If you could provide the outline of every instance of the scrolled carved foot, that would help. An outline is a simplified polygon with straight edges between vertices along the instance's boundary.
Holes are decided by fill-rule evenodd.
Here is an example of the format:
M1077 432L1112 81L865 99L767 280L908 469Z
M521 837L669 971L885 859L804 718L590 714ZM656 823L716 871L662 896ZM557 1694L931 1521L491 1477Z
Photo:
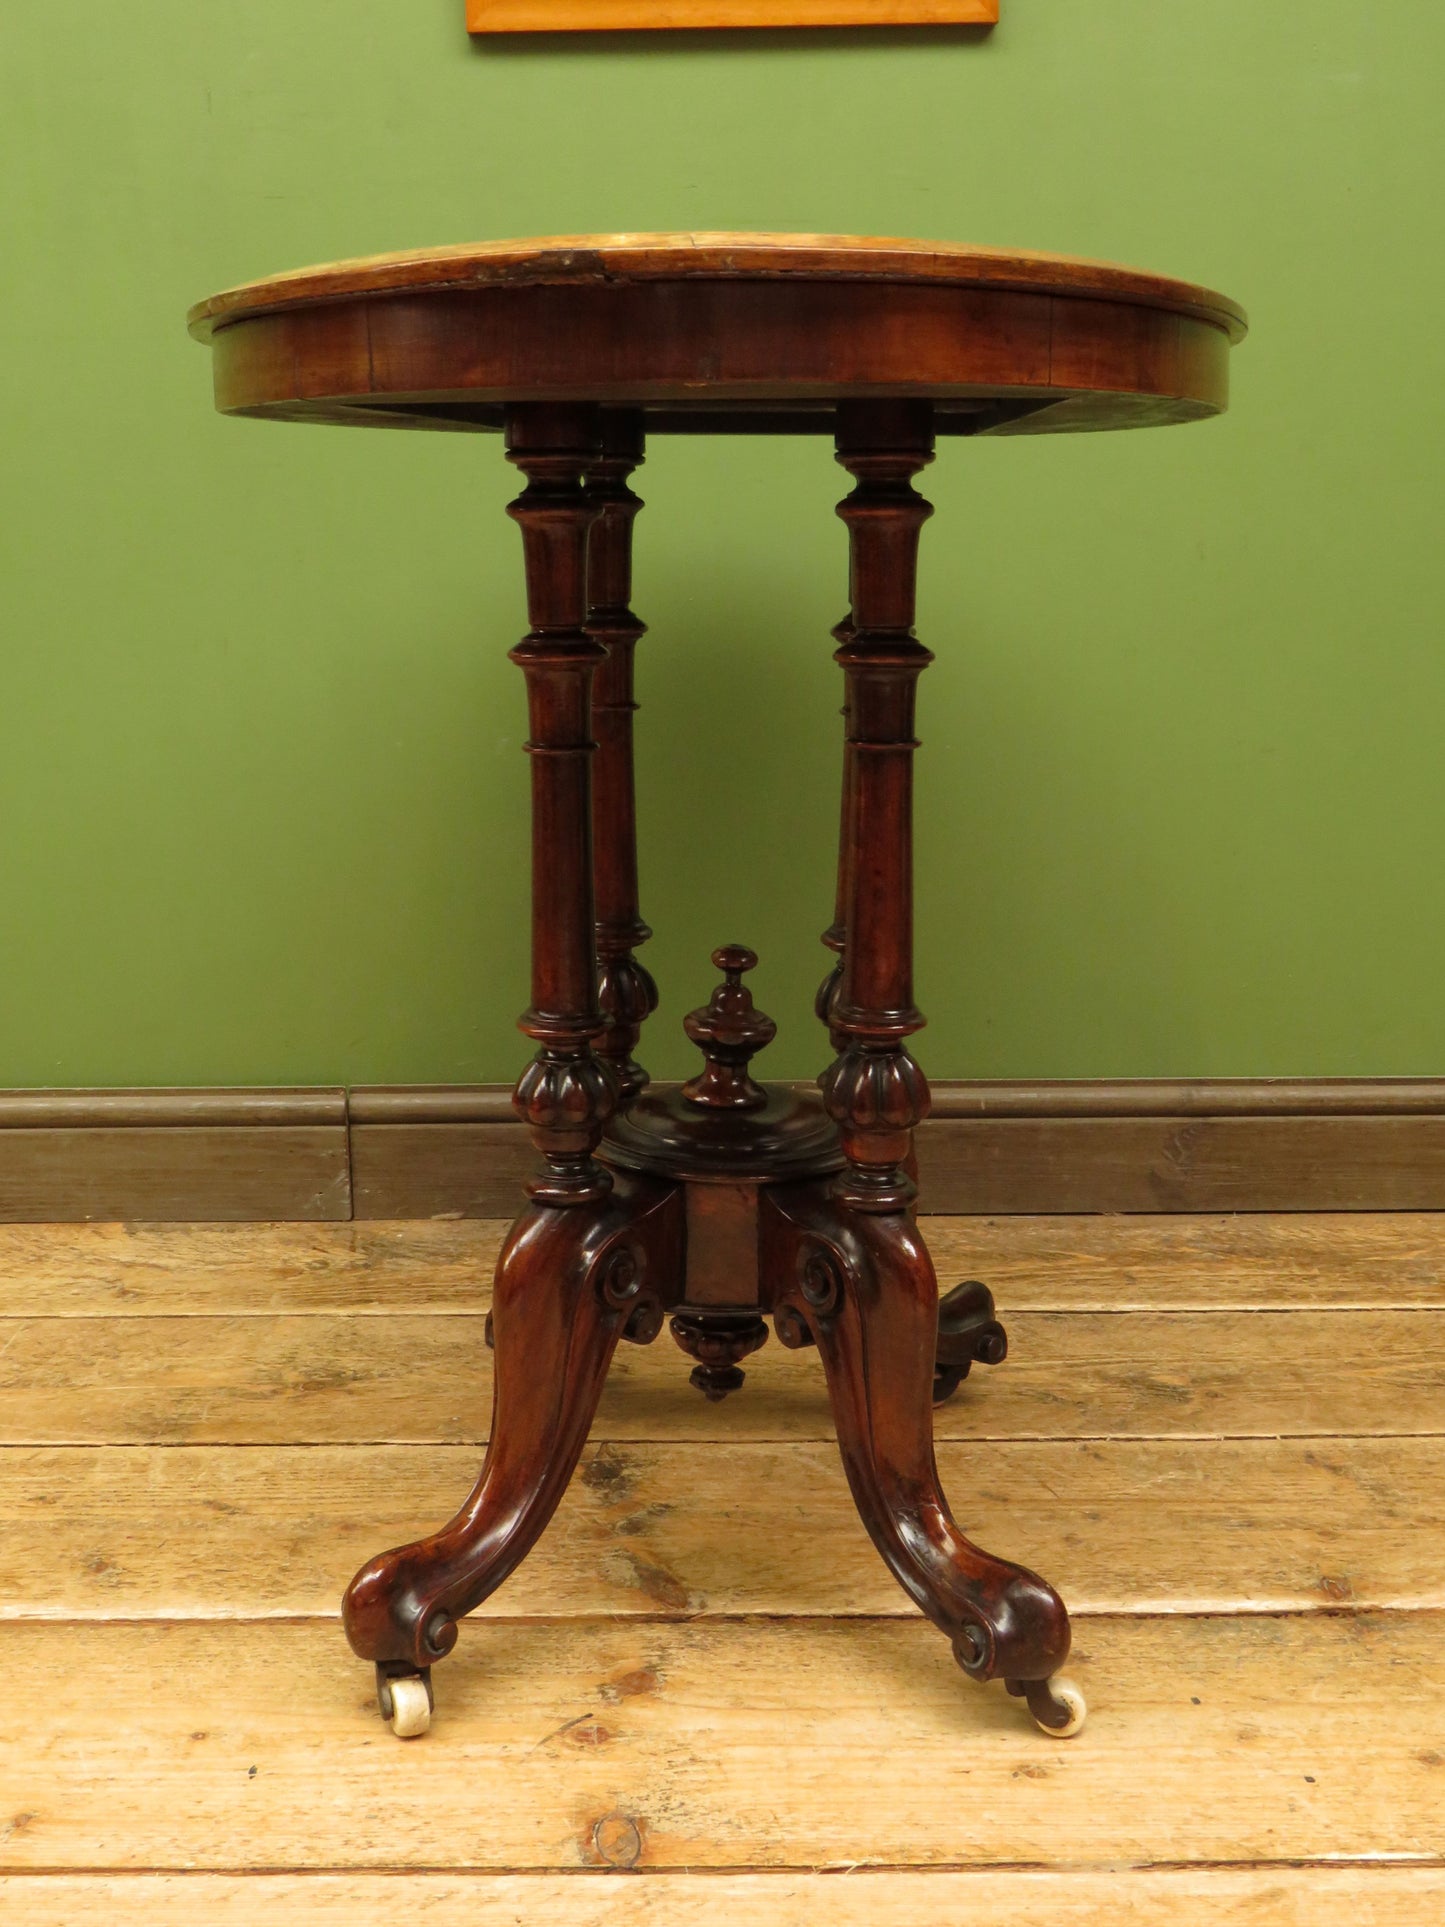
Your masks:
M1007 1357L1008 1341L1004 1326L997 1320L992 1293L979 1281L965 1281L948 1292L940 1301L932 1402L941 1403L956 1391L974 1363L997 1365Z
M613 1349L619 1337L644 1342L655 1336L676 1296L682 1261L682 1202L672 1187L628 1176L594 1207L535 1207L515 1225L500 1259L494 1297L496 1355L493 1422L483 1473L458 1514L436 1534L374 1557L355 1576L342 1602L343 1623L353 1650L378 1665L378 1695L395 1731L420 1734L421 1706L416 1684L457 1642L457 1622L500 1585L527 1553L558 1504L585 1442Z
M982 1681L997 1677L1046 1679L1066 1659L1071 1638L1066 1611L1055 1589L1031 1570L993 1557L960 1538L960 1543L976 1566L973 1582L955 1590L951 1600L952 1620L935 1613L935 1622L949 1632L955 1661L969 1677Z
M1010 1679L1006 1682L1008 1692L1015 1697L1024 1697L1036 1724L1041 1730L1058 1738L1072 1737L1082 1729L1087 1715L1087 1706L1082 1692L1073 1682L1059 1674L1051 1678L1027 1681Z
M929 1393L935 1366L939 1303L933 1268L916 1225L904 1210L886 1214L852 1208L819 1184L774 1189L763 1221L765 1276L771 1281L774 1321L780 1340L791 1347L812 1341L820 1350L845 1469L855 1502L874 1544L910 1598L949 1638L957 1663L970 1678L1021 1680L1036 1717L1051 1732L1071 1731L1082 1702L1052 1695L1045 1686L1066 1660L1071 1639L1067 1612L1057 1592L1035 1573L985 1552L963 1537L938 1483ZM992 1307L977 1286L963 1298L969 1323L977 1330Z
M768 1327L757 1313L683 1309L671 1318L670 1329L681 1350L698 1361L690 1375L690 1383L711 1402L717 1402L742 1387L746 1378L739 1361L761 1348L768 1338Z

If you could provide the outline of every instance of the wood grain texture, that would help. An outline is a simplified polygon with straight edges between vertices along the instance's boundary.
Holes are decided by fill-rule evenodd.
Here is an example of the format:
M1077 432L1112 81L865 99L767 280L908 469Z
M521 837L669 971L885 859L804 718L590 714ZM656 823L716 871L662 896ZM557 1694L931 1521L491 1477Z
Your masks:
M1028 1549L1066 1591L1073 1614L1445 1608L1445 1512L1438 1438L1328 1440L943 1442L938 1466L961 1521L988 1546ZM447 1516L477 1471L473 1447L126 1447L0 1448L0 1618L32 1619L336 1617L343 1582L377 1544L398 1544ZM518 1573L478 1612L513 1619L619 1616L913 1616L913 1609L874 1554L852 1507L832 1443L653 1445L622 1441L591 1445L550 1528Z
M971 1117L955 1113L946 1090L942 1113L926 1120L917 1133L921 1209L925 1214L1190 1213L1298 1211L1420 1211L1445 1209L1445 1116L1422 1107L1418 1092L1403 1092L1401 1111L1365 1111L1366 1093L1339 1093L1336 1108L1298 1115L1276 1108L1280 1100L1261 1092L1262 1113L1192 1111L1170 1116L1146 1109L1117 1115L1091 1113L1076 1097L1057 1116L1015 1111ZM526 1137L514 1123L450 1120L352 1126L356 1216L508 1215L530 1168Z
M1229 352L1246 327L1236 304L1191 284L1102 263L943 244L816 235L736 234L609 235L480 244L324 265L222 292L192 309L191 332L212 348L215 402L222 412L289 420L454 431L498 430L515 409L614 406L642 412L648 432L831 432L840 405L910 398L936 408L939 434L1006 434L1154 426L1209 418L1227 407Z
M399 1748L375 1714L370 1670L348 1656L330 1625L13 1625L0 1628L0 1666L7 1678L44 1681L44 1694L6 1704L0 1784L8 1869L481 1868L695 1868L1188 1863L1445 1856L1445 1625L1436 1614L1097 1620L1084 1626L1070 1666L1092 1705L1090 1725L1076 1742L1050 1742L1023 1724L1001 1688L970 1688L931 1627L910 1621L512 1624L476 1621L445 1669L445 1715L424 1744Z
M195 1927L195 1923L277 1922L289 1927L395 1927L399 1904L410 1921L500 1927L715 1927L719 1919L740 1927L930 1927L996 1927L1210 1927L1314 1927L1347 1919L1355 1927L1421 1927L1445 1914L1445 1868L1383 1864L1364 1866L1273 1866L1244 1869L1136 1869L1117 1871L789 1871L766 1874L644 1874L620 1881L615 1874L318 1874L290 1875L127 1874L0 1876L0 1912L13 1907L29 1927Z
M839 26L890 27L913 25L992 25L998 20L998 0L467 0L467 29L474 34L637 30L756 29Z
M0 1225L0 1313L66 1317L241 1314L258 1312L411 1313L470 1311L490 1298L491 1279L507 1224L503 1221L461 1222L442 1220L399 1223L132 1224L128 1223Z
M475 432L498 430L506 404L640 407L649 432L755 432L827 432L838 400L927 396L937 402L940 434L1113 430L1206 420L1227 408L1229 340L1224 326L1148 302L1125 307L1102 336L1100 313L1112 305L1094 296L1050 296L960 285L775 277L627 281L605 277L570 282L518 281L285 304L220 326L212 340L215 404L224 413L291 421Z
M1134 1394L1185 1417L1225 1368L1263 1415L1298 1399L1301 1359L1336 1435L1354 1427L1362 1386L1418 1354L1440 1288L1443 1223L1425 1216L972 1220L930 1227L936 1245L1034 1305L1005 1367L975 1374L946 1411L939 1462L965 1522L1041 1558L1082 1608L1071 1667L1093 1703L1085 1734L1060 1746L1032 1734L997 1688L971 1689L877 1563L846 1498L815 1369L771 1347L748 1365L802 1366L768 1401L817 1400L818 1436L767 1441L751 1425L753 1382L718 1415L687 1389L682 1356L631 1352L639 1367L664 1365L615 1437L595 1439L547 1537L446 1663L433 1734L400 1748L376 1718L367 1668L347 1657L331 1614L356 1552L442 1515L475 1469L476 1446L13 1446L0 1456L0 1659L11 1682L43 1682L0 1714L0 1910L39 1927L98 1921L470 1919L574 1924L737 1920L740 1927L1009 1921L1011 1927L1114 1927L1133 1922L1269 1927L1347 1918L1365 1927L1423 1927L1445 1909L1441 1723L1445 1697L1438 1436L1089 1440L1096 1390L1088 1375L1052 1374L1060 1435L1035 1442L963 1437L1045 1332L1154 1325L1153 1354L1122 1359ZM442 1222L378 1225L9 1227L0 1237L0 1301L20 1315L0 1333L0 1372L37 1325L69 1340L53 1361L103 1404L108 1356L122 1401L144 1428L142 1336L161 1382L152 1407L165 1437L167 1351L191 1333L193 1423L218 1383L244 1413L267 1385L278 1437L301 1431L337 1360L301 1336L345 1327L383 1357L399 1333L469 1331L497 1225ZM274 1341L292 1331L301 1425L288 1427ZM1439 1390L1395 1386L1395 1403L1435 1427ZM1128 1318L1058 1312L1110 1300L1143 1308ZM663 1443L646 1442L660 1406L679 1417Z
M326 1314L103 1319L0 1319L0 1444L480 1443L488 1436L492 1365L479 1313L355 1318ZM1005 1365L978 1374L936 1414L935 1431L943 1439L1326 1436L1346 1424L1354 1435L1399 1436L1445 1432L1445 1318L1436 1311L1387 1312L1019 1313L1009 1317L1010 1355ZM723 1407L709 1406L688 1383L687 1362L670 1342L618 1351L591 1436L600 1439L698 1440L833 1439L833 1423L816 1358L770 1343L749 1361L747 1386Z
M147 1219L253 1220L257 1219L336 1220L351 1217L347 1132L343 1121L332 1125L289 1125L85 1128L9 1128L0 1130L0 1220L21 1221Z
M1445 1307L1445 1217L1435 1213L1336 1213L1304 1214L1007 1216L928 1219L925 1229L942 1280L981 1276L1005 1310L1253 1310Z
M299 269L227 290L195 304L187 320L195 338L210 341L218 328L244 317L277 311L286 306L374 294L534 284L569 285L628 281L775 278L933 284L1135 301L1206 319L1242 338L1244 311L1227 297L1183 281L1114 264L1049 253L985 248L953 242L841 235L696 231L692 232L595 234L493 241L393 253Z
M455 1215L484 1219L512 1214L521 1204L525 1183L534 1173L538 1160L525 1127L512 1120L506 1123L452 1122L353 1124L351 1131L353 1206L357 1219L425 1218Z
M973 1276L989 1282L1004 1312L1061 1311L1358 1309L1445 1308L1445 1214L1334 1213L1330 1214L1144 1215L929 1219L925 1231L944 1287ZM282 1312L369 1314L472 1312L486 1301L506 1222L441 1220L386 1223L213 1225L189 1224L0 1225L0 1315L205 1315Z
M1445 1204L1445 1116L1241 1116L947 1119L923 1127L919 1144L922 1209L950 1213L1164 1212L1384 1210L1435 1210Z
M0 1128L72 1126L106 1127L211 1125L216 1126L316 1125L347 1123L348 1097L341 1087L239 1087L35 1088L0 1091Z
M941 1080L932 1082L935 1117L1020 1117L1047 1118L1091 1117L1294 1116L1400 1115L1445 1112L1445 1081L1427 1077L1320 1079L1309 1078ZM479 1094L496 1087L477 1087Z

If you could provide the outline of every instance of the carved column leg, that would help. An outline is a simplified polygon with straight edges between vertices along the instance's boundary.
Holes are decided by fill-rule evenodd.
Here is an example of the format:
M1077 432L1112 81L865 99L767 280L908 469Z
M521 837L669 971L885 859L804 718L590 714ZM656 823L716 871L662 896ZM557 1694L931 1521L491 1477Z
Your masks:
M839 1203L813 1185L770 1190L763 1230L765 1273L775 1281L772 1305L778 1337L786 1346L819 1345L843 1460L856 1506L877 1549L908 1595L950 1639L957 1662L974 1679L1004 1676L1045 1730L1064 1736L1077 1731L1084 1718L1083 1698L1070 1683L1053 1677L1069 1651L1070 1629L1063 1601L1042 1578L974 1547L958 1530L940 1486L933 1449L931 1398L937 1325L937 1285L928 1252L908 1212L864 1212Z
M489 1446L480 1479L462 1508L437 1534L374 1558L355 1576L343 1601L343 1622L353 1650L376 1663L382 1711L405 1737L425 1730L430 1702L429 1668L455 1646L458 1620L500 1586L529 1551L556 1508L584 1446L617 1339L651 1342L677 1296L682 1260L683 1210L674 1186L628 1175L608 1198L591 1210L535 1205L514 1227L499 1259L493 1307L495 1359L493 1413ZM417 1720L406 1724L405 1701L416 1703Z
M596 939L599 962L599 1003L608 1026L595 1047L610 1064L623 1106L644 1090L649 1077L634 1057L643 1025L658 1005L657 985L633 952L652 935L639 911L633 747L633 654L645 627L631 610L632 524L642 504L628 485L628 477L644 458L643 420L640 410L601 410L601 447L588 462L586 498L596 514L589 537L587 634L607 651L596 672L592 703L597 749L594 772Z
M534 1543L561 1497L586 1437L618 1335L650 1341L680 1293L684 1212L676 1188L651 1178L613 1176L592 1157L616 1097L612 1076L592 1048L605 1023L599 1007L593 873L591 683L607 649L585 632L588 534L599 508L584 492L583 471L597 453L597 411L547 404L509 410L507 453L528 483L509 511L522 528L531 627L512 655L527 675L533 831L532 1004L519 1022L540 1048L516 1087L515 1101L546 1164L529 1188L534 1207L515 1226L499 1262L490 1326L496 1355L493 1429L481 1478L462 1509L440 1533L372 1560L354 1579L343 1602L343 1619L354 1650L376 1663L381 1708L404 1737L427 1730L431 1698L429 1668L456 1643L456 1621L503 1582Z
M912 994L912 776L914 704L917 678L932 657L912 635L918 536L932 508L912 490L912 476L932 459L932 410L927 402L841 403L838 413L838 459L855 477L856 487L838 509L850 532L852 616L835 657L845 670L849 726L840 878L847 897L842 976L826 1014L839 1054L823 1081L825 1104L840 1127L848 1168L838 1182L838 1196L862 1211L905 1210L917 1190L909 1171L913 1130L930 1108L927 1081L903 1041L924 1023Z
M583 492L583 469L597 454L597 411L552 404L526 404L507 411L507 456L527 477L527 486L507 511L522 528L531 629L511 655L526 674L529 702L533 840L532 1003L518 1024L540 1047L516 1086L514 1101L548 1167L527 1186L534 1201L565 1206L593 1202L605 1196L612 1178L592 1156L617 1097L612 1080L592 1046L605 1028L598 1001L593 871L591 694L594 672L607 656L602 644L585 633L588 534L599 509Z

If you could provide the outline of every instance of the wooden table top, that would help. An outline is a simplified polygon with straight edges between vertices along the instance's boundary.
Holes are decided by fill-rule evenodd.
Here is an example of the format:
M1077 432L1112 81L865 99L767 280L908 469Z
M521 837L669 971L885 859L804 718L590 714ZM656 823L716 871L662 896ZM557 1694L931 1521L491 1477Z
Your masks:
M195 306L190 331L214 349L218 407L229 413L374 425L466 429L497 428L508 401L571 400L642 406L653 430L823 430L838 398L919 395L935 401L942 433L1017 433L1162 424L1214 415L1226 406L1228 349L1246 333L1243 310L1210 289L1128 268L1062 256L918 241L818 235L695 233L569 236L414 251L304 269L233 288Z

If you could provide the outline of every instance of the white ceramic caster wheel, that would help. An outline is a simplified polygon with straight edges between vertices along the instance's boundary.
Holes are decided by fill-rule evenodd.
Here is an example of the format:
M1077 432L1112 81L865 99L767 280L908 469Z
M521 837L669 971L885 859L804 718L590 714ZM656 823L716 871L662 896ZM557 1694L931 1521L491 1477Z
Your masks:
M1035 1722L1043 1732L1054 1738L1067 1738L1076 1734L1084 1727L1087 1711L1086 1703L1080 1689L1071 1681L1061 1676L1050 1679L1047 1683L1047 1690L1053 1701L1067 1709L1068 1716L1067 1723L1059 1724L1046 1720L1034 1713Z
M431 1708L426 1681L418 1676L392 1676L387 1683L387 1691L391 1703L390 1726L398 1738L408 1739L424 1735L430 1728Z

